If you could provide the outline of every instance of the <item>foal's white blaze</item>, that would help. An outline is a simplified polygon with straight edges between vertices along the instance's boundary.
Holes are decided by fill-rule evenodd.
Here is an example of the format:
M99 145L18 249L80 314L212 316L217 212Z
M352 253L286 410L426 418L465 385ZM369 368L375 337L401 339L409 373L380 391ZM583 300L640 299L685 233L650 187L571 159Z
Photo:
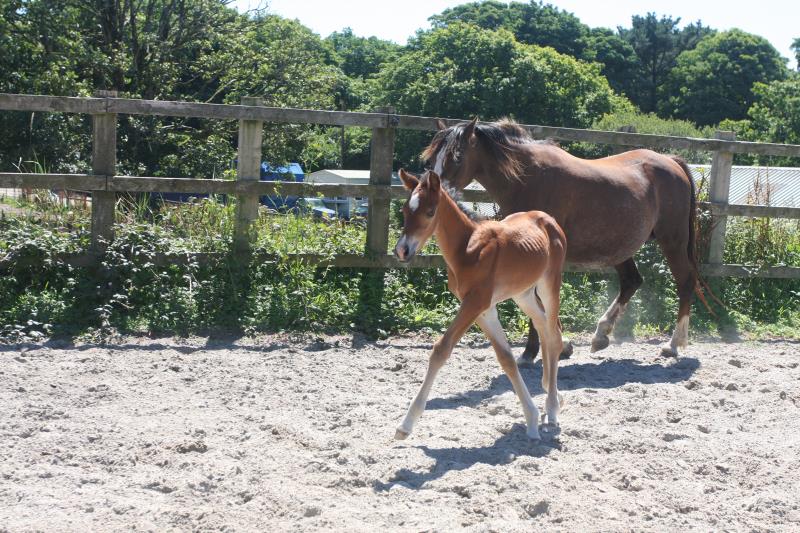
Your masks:
M419 198L419 194L415 192L412 196L408 203L410 211L414 212L418 209L420 200Z
M439 150L436 158L434 166L434 172L440 176L442 175L444 169L445 155L445 149L443 148Z

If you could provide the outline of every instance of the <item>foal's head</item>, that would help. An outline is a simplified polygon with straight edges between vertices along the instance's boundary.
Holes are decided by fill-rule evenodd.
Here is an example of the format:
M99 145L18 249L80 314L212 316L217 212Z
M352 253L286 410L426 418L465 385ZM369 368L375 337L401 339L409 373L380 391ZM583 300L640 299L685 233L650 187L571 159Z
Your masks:
M400 261L407 262L421 249L423 248L434 232L436 225L436 215L441 193L440 177L435 171L427 171L419 178L400 168L399 175L405 187L412 193L402 208L404 219L403 231L394 251L395 255Z

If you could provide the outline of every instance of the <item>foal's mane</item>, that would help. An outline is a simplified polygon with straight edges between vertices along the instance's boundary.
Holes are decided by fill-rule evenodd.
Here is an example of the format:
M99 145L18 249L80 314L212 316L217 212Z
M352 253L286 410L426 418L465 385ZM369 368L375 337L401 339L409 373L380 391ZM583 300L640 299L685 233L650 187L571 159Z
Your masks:
M491 219L462 203L463 196L461 191L459 191L441 181L441 186L452 199L461 212L463 212L468 218L474 222L479 222ZM426 181L428 178L428 173L426 172L420 177L421 181Z
M511 119L503 118L496 122L488 123L477 123L474 127L475 136L481 144L490 154L496 167L501 175L509 179L518 179L523 169L523 163L519 157L522 146L536 143L553 144L551 140L537 141L532 138L527 130ZM444 149L447 156L457 162L460 158L465 133L470 123L464 121L454 126L438 131L429 145L421 154L421 158L428 164L436 157L440 150Z

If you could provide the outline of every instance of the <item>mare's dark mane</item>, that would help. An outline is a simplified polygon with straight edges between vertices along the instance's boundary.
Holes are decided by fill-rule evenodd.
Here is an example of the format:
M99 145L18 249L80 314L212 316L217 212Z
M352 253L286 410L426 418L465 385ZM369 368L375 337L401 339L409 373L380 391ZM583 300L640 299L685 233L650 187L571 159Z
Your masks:
M523 171L522 164L518 156L521 149L524 145L536 143L552 143L552 141L537 141L532 138L526 129L510 119L505 118L496 122L475 124L474 131L477 139L491 155L500 174L508 178L517 179ZM463 148L464 135L470 123L464 122L437 132L430 144L421 155L422 160L428 165L432 163L439 152L443 149L447 157L458 164Z

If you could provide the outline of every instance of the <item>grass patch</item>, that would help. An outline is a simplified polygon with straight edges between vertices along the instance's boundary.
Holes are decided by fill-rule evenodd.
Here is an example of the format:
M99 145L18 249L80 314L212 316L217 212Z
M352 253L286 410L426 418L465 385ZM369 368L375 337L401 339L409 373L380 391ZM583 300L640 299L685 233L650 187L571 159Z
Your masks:
M459 303L447 290L446 271L397 269L384 272L355 269L318 268L290 260L291 253L337 254L363 252L366 231L363 223L323 222L309 217L261 211L255 226L257 251L276 255L276 261L247 260L230 254L235 207L213 198L177 205L161 205L130 197L120 200L115 240L94 268L75 268L55 258L56 254L84 252L89 244L90 212L81 206L67 207L45 195L13 202L22 213L0 214L0 255L5 271L0 280L0 337L11 340L57 335L103 338L119 333L144 334L206 334L218 332L241 334L294 330L335 332L362 331L377 337L408 331L443 332L454 316ZM745 279L714 280L714 290L729 307L715 318L696 302L693 312L692 332L720 333L732 332L743 337L800 337L800 280ZM652 336L671 331L678 303L669 270L656 246L648 243L635 257L646 282L633 298L616 332L621 336ZM728 263L800 265L800 239L797 224L760 220L730 219L725 257ZM618 289L616 277L565 272L562 293L562 324L569 333L591 332ZM518 339L527 333L527 320L510 301L499 305L500 316L512 338ZM186 261L158 267L152 259L158 253L182 254L189 251L216 252L206 262ZM396 220L389 240L393 243L398 231ZM437 253L434 242L424 251Z

